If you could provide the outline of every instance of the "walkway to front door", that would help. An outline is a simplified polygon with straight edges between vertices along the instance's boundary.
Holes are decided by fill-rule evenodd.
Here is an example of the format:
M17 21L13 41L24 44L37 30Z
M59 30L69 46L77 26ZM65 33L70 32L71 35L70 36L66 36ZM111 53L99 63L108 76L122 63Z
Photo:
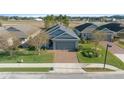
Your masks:
M76 52L72 52L65 50L53 50L55 55L54 58L54 62L57 63L78 63L78 58L77 60Z

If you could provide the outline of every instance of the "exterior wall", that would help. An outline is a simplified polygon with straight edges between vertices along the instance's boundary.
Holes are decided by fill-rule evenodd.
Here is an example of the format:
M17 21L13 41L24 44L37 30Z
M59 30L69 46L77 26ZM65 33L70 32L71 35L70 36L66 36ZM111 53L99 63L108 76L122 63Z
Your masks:
M118 31L117 36L119 36L120 39L124 39L124 32L119 32Z
M88 40L89 39L93 39L92 33L81 33L81 39Z

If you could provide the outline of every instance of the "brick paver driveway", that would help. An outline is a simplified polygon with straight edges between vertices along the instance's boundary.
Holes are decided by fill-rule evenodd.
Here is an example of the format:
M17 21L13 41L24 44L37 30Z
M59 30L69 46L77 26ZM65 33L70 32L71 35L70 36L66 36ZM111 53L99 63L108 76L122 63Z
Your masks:
M53 50L55 55L54 58L54 62L59 63L78 63L78 61L77 57L76 52L72 52L65 50Z

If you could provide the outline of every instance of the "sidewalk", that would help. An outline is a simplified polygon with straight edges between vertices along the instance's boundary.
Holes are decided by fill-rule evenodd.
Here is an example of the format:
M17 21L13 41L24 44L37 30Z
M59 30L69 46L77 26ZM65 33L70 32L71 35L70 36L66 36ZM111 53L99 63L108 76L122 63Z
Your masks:
M30 68L31 67L53 67L56 72L59 71L57 72L61 71L61 73L63 69L63 72L70 72L74 71L75 72L80 71L85 72L81 69L83 68L92 67L103 67L103 64L91 63L0 63L0 68L6 68L13 67L11 68L17 67L15 68L19 67L17 68L21 67L19 68L23 67L21 68L25 67L29 68L28 67ZM107 68L117 71L121 71L121 70L115 67L110 65L106 65L106 69Z

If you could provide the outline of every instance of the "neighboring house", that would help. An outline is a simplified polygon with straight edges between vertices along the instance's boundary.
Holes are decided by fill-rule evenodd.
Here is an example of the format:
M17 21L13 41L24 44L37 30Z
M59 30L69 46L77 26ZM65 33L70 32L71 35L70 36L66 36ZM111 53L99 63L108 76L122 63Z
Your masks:
M26 43L29 39L34 37L39 34L41 30L37 28L27 25L8 25L4 26L7 31L12 35L17 37L17 39L18 37L21 42L21 44L22 44Z
M109 23L98 27L97 30L107 32L107 38L108 36L107 40L109 41L112 41L112 39L120 37L120 38L124 38L124 25L120 23Z
M106 36L105 35L105 40L110 41L111 42L114 38L116 36L116 32L112 31L107 28L105 28L99 31L103 32Z
M117 32L123 29L124 29L124 25L120 23L107 23L109 24L102 25L97 28L97 30L101 30L105 28L106 28L112 31Z
M98 26L92 23L86 23L81 25L80 25L76 27L75 28L75 33L82 39L87 40L92 39L92 33L97 27Z
M74 33L75 32L61 25L56 25L52 27L47 30L47 32L49 35L50 40L49 41L49 45L48 43L49 48L51 48L55 50L76 50L78 46L78 42L79 40L78 36Z
M120 39L124 39L124 29L123 29L119 31L118 30L117 35Z
M9 46L12 46L13 44L13 38L10 34L4 27L0 27L0 37L5 38L3 39L7 40Z

